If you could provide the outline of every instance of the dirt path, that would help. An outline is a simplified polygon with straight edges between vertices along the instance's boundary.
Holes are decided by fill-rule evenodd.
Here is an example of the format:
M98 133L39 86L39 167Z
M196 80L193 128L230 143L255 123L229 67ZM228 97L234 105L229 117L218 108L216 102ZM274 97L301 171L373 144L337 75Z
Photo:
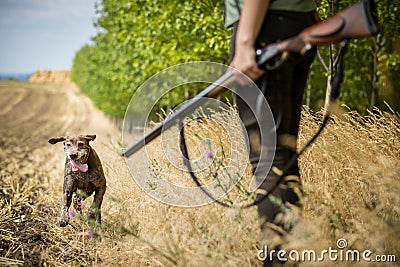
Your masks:
M100 155L105 157L106 164L105 168L108 172L107 164L126 169L123 158L119 157L116 143L120 137L120 133L108 119L101 112L94 108L90 100L78 90L74 84L46 84L34 83L0 82L0 117L2 148L8 149L23 150L27 152L26 157L35 159L43 167L43 171L53 170L59 172L63 167L63 158L62 147L50 146L47 141L51 137L73 134L95 133L97 138L92 145L98 150ZM11 153L15 156L19 153Z

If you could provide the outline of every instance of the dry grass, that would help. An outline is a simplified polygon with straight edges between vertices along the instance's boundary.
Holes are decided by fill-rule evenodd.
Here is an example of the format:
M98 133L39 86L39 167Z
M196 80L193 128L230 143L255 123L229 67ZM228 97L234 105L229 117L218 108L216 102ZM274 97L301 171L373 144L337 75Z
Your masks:
M243 210L224 208L215 204L194 208L173 207L150 198L133 182L123 160L118 154L119 149L116 131L104 130L97 125L94 131L103 138L93 143L102 159L108 181L108 188L103 207L103 226L95 229L80 216L75 216L67 228L59 228L56 224L58 218L61 193L63 160L62 150L49 146L29 146L33 141L46 142L46 135L28 136L22 133L1 131L0 172L0 265L51 266L262 266L257 259L257 252L263 245L257 240L260 235L257 214L255 208ZM348 248L363 250L368 249L377 254L394 254L398 261L400 254L400 194L400 121L397 115L375 111L365 118L354 112L345 113L343 117L332 120L316 143L304 153L300 160L303 183L306 194L301 219L289 239L285 249L321 249L336 248L336 239L345 238L348 242ZM318 128L321 115L304 108L299 142L302 146ZM204 152L195 144L199 139L196 134L214 138L217 145L224 139L209 135L197 125L187 132L192 155L199 156ZM248 197L247 193L235 187L230 195L234 202ZM172 172L172 167L158 160L165 172ZM396 266L392 263L371 263L366 266ZM242 177L244 184L251 179L247 168ZM222 158L221 147L216 146L214 152L218 158ZM314 265L327 266L339 263L327 261ZM233 152L227 147L225 157L229 161ZM212 181L214 176L202 176L203 182ZM89 239L88 232L92 229L95 234ZM299 266L312 266L308 261ZM205 128L214 130L219 127L214 126ZM89 198L84 205L91 204Z
M304 188L307 196L304 200L303 220L298 226L291 240L291 246L298 248L326 248L330 246L335 247L336 241L340 238L346 238L349 248L361 251L368 249L377 254L395 254L398 260L400 249L399 236L400 226L400 185L399 181L400 169L400 121L398 115L385 113L375 110L367 116L363 117L355 112L344 113L341 119L335 117L317 141L301 158L301 166ZM304 143L310 136L319 123L320 114L313 115L306 109L303 113L300 142ZM324 266L335 264L327 262ZM376 262L369 265L375 266Z

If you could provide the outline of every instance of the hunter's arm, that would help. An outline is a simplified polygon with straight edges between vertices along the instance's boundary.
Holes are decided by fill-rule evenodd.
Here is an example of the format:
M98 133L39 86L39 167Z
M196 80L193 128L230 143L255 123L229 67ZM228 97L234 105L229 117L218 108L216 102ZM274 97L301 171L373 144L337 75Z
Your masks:
M269 0L245 0L242 11L238 27L235 44L235 55L230 66L242 72L254 80L263 74L262 70L258 68L255 53L255 42L260 30L269 5Z

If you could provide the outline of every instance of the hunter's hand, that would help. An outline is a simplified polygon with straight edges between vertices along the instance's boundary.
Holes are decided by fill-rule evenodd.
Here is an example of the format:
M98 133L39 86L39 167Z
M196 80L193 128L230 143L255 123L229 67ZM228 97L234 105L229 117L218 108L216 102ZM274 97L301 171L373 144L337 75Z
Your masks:
M244 76L240 74L244 74L254 81L264 74L264 71L259 68L256 61L256 52L253 46L244 46L242 47L237 47L236 51L235 56L232 61L230 67L234 68L237 72L238 77ZM241 84L249 82L243 77L238 80Z

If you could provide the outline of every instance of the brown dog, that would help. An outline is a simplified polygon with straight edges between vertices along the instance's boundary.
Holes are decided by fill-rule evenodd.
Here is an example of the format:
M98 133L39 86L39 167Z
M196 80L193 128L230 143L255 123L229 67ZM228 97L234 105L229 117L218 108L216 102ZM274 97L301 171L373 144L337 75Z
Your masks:
M55 144L64 140L64 151L66 155L65 169L63 191L61 213L60 218L58 222L59 226L64 227L68 225L69 217L69 210L72 200L74 207L77 211L81 211L83 200L91 195L95 193L93 202L89 210L87 215L89 219L95 219L96 223L101 223L101 206L106 189L106 181L100 160L96 152L89 144L89 142L95 140L96 135L80 135L76 136L72 136L52 138L49 141L50 144Z

